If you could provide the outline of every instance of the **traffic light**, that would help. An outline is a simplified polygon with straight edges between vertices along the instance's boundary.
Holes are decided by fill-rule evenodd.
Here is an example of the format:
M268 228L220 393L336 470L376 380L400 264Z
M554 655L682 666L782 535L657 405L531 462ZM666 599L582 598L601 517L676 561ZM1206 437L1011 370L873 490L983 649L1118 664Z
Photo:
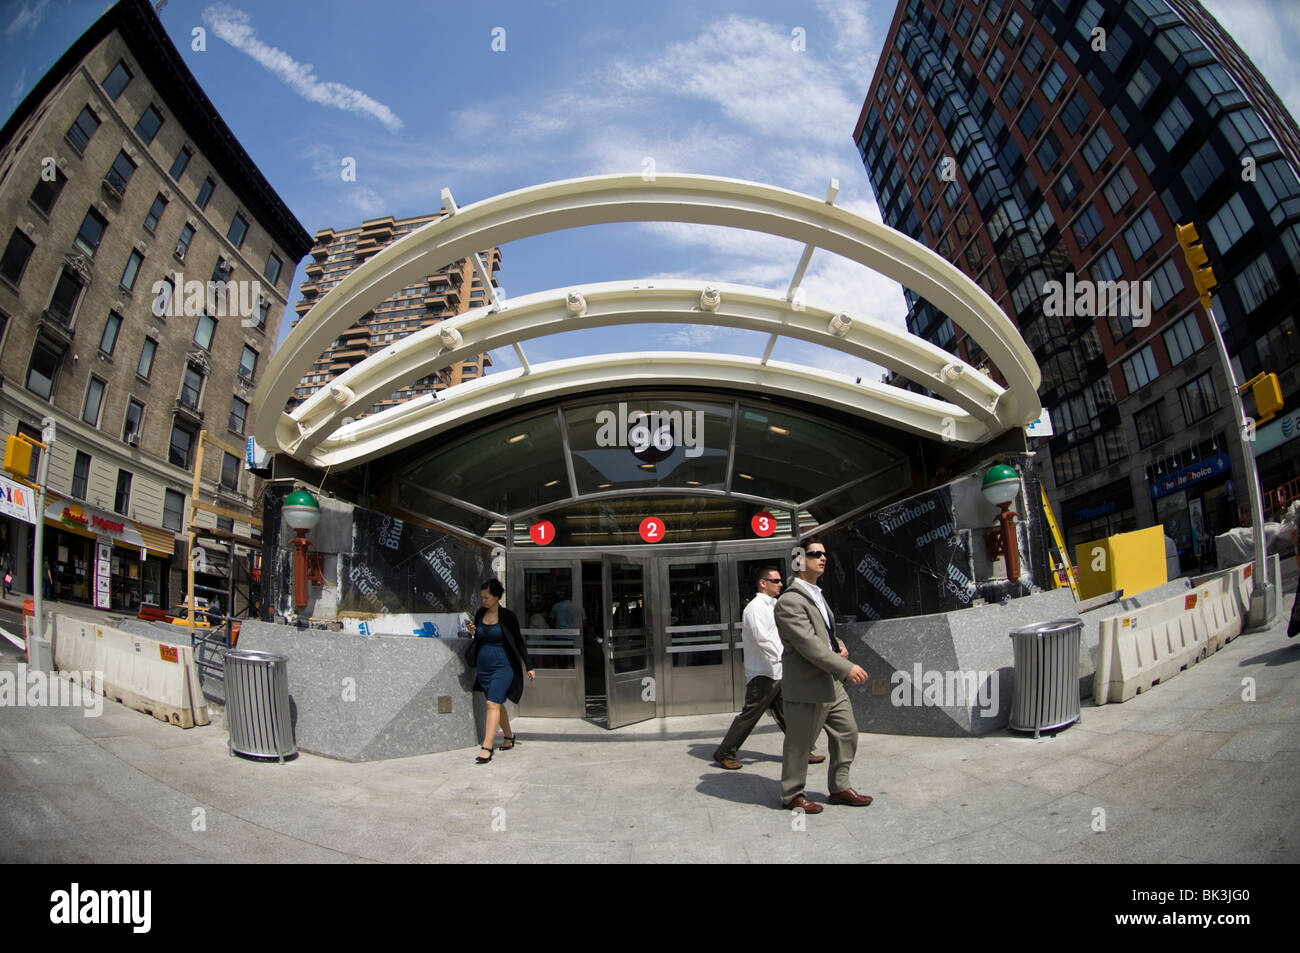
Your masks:
M7 437L3 461L3 468L11 474L26 480L30 472L33 445L19 436L11 435Z
M1271 419L1278 412L1283 409L1283 401L1281 393L1279 379L1275 373L1267 373L1259 376L1253 383L1252 389L1256 404L1256 408L1258 416L1257 423L1261 424Z
M1193 224L1176 225L1177 240L1182 247L1196 289L1203 305L1208 311L1211 306L1210 291L1219 285L1212 269L1209 265L1207 253Z

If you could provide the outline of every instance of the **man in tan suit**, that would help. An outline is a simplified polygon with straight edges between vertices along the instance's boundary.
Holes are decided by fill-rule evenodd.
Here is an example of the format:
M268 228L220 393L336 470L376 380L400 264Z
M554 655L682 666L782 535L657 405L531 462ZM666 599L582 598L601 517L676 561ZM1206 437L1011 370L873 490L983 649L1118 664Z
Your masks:
M800 809L809 814L819 813L824 809L804 796L809 753L823 724L830 740L828 773L829 803L868 806L873 798L856 793L850 786L850 768L857 749L858 730L850 701L841 683L845 678L857 685L867 682L867 672L847 659L848 652L835 640L833 618L817 582L825 572L827 556L825 545L818 539L806 541L799 573L778 599L774 615L778 633L784 646L782 690L787 724L783 749L782 804L787 809Z

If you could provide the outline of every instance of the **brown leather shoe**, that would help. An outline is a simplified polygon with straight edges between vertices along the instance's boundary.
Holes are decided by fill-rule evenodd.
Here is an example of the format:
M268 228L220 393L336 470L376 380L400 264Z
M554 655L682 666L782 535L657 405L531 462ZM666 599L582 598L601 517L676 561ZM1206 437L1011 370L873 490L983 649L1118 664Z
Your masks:
M871 804L874 799L870 796L859 794L851 788L841 791L830 794L828 798L829 803L846 805L851 806L866 806Z
M810 754L808 761L809 764L819 764L826 761L826 755Z
M715 754L713 760L723 768L729 770L738 770L744 766L738 761L731 758L722 758Z
M792 810L797 809L801 810L806 814L820 814L824 809L822 806L811 801L801 794L789 801L784 803L783 807L788 810Z

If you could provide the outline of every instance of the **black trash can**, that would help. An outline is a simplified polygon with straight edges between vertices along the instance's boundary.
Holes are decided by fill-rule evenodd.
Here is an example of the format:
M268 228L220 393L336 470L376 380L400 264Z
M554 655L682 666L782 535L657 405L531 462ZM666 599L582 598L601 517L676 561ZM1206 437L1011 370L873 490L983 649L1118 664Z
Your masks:
M1079 667L1082 621L1078 618L1031 624L1012 631L1014 659L1014 682L1012 703L1008 727L1014 730L1033 731L1036 739L1042 731L1064 727L1080 720Z
M261 758L277 758L281 762L297 753L293 737L287 681L287 657L261 651L233 649L222 654L227 701L226 708L230 753Z

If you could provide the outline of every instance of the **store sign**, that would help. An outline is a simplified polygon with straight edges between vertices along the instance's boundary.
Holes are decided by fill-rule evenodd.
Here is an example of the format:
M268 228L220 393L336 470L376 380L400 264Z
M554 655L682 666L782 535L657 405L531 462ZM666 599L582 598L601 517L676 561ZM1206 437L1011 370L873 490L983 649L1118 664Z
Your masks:
M1202 461L1182 468L1167 475L1160 476L1151 482L1149 489L1151 499L1156 499L1178 491L1198 482L1216 477L1228 472L1230 468L1229 456L1224 453L1219 453Z
M1257 429L1253 443L1253 451L1256 457L1263 455L1300 436L1300 412L1293 411L1279 419Z
M35 525L37 510L36 491L8 479L0 477L0 512L9 518L20 520Z
M144 548L145 541L137 530L123 521L107 514L72 502L59 501L47 506L45 516L50 522L63 525L76 530L101 536L107 536L128 544Z

